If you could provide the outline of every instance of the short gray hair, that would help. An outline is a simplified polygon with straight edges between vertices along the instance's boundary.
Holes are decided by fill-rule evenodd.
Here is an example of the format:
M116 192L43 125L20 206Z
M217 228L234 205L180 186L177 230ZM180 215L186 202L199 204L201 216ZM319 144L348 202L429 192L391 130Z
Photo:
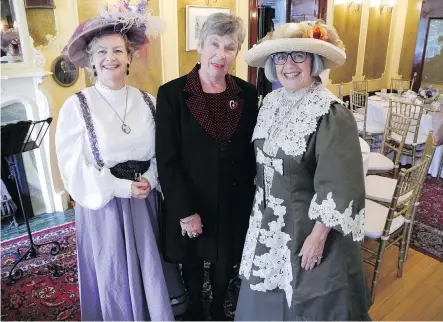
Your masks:
M242 19L236 16L231 14L219 13L214 13L209 16L203 25L199 37L199 41L202 46L208 36L213 35L223 36L228 35L232 35L238 46L238 51L244 41L246 33L243 23Z
M319 75L325 70L325 67L322 56L316 54L308 53L311 60L311 76L315 77L319 79ZM274 82L278 81L278 78L276 72L276 68L271 55L267 60L264 69L265 75L268 80L272 82ZM288 59L292 59L289 56Z
M89 59L89 63L86 69L88 72L91 79L92 79L96 76L94 76L94 71L91 64L94 51L93 53L94 48L97 43L102 37L114 34L118 34L122 36L124 40L126 49L129 56L132 59L133 54L135 50L133 46L125 34L121 34L116 32L113 30L106 30L101 33L93 38L89 43L86 48L86 51L88 55Z

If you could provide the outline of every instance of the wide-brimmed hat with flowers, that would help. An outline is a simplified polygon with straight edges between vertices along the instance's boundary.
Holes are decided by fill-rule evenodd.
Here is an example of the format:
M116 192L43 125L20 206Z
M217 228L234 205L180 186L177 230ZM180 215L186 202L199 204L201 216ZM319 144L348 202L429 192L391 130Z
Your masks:
M332 68L344 64L346 57L343 43L340 39L335 29L325 24L320 20L316 21L305 21L298 23L288 23L280 25L275 31L268 33L268 35L260 40L258 44L254 46L245 53L245 60L248 65L255 67L264 67L268 58L274 53L283 52L301 51L316 54L322 57L326 68Z
M88 20L78 26L68 43L62 51L64 57L78 67L88 67L89 63L89 58L86 49L89 43L97 36L111 32L125 34L132 46L137 50L165 30L166 24L160 17L151 15L151 13L147 8L148 0L141 0L137 5L131 6L128 1L121 0L111 11L108 7L99 8L99 16Z

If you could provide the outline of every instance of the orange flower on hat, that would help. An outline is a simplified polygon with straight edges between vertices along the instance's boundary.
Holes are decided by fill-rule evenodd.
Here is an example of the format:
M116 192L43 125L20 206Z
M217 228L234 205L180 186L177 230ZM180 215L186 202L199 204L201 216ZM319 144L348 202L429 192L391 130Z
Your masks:
M319 26L314 26L312 32L312 38L316 39L325 40L323 41L328 41L329 39L327 32L325 28L317 27Z

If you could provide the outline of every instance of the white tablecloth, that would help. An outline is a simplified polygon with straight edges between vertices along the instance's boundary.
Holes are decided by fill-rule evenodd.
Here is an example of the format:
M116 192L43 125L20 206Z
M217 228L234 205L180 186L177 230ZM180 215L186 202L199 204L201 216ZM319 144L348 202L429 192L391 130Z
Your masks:
M378 96L371 96L368 101L367 121L385 124L386 122L389 107L389 103L387 100L383 100ZM429 172L433 177L437 177L440 166L440 163L443 156L443 145L439 145L441 146L437 146L435 153L430 166ZM433 120L432 113L428 114L423 114L420 125L420 133L427 135L429 131L434 130L433 125ZM407 156L401 156L401 164L412 164L412 158ZM439 174L443 179L443 171Z

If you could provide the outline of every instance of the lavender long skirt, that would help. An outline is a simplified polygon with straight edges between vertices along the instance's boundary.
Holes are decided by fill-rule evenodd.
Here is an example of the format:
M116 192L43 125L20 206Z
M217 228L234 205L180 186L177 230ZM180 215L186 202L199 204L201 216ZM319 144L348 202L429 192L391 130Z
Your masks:
M166 264L167 268L164 275L163 265L156 242L157 228L155 213L155 196L152 192L146 200L113 198L105 207L98 210L90 210L77 204L75 209L78 265L80 288L80 299L82 320L153 320L170 321L174 319L170 298L165 280L166 275L173 292L182 294L183 290L181 279L177 270Z

